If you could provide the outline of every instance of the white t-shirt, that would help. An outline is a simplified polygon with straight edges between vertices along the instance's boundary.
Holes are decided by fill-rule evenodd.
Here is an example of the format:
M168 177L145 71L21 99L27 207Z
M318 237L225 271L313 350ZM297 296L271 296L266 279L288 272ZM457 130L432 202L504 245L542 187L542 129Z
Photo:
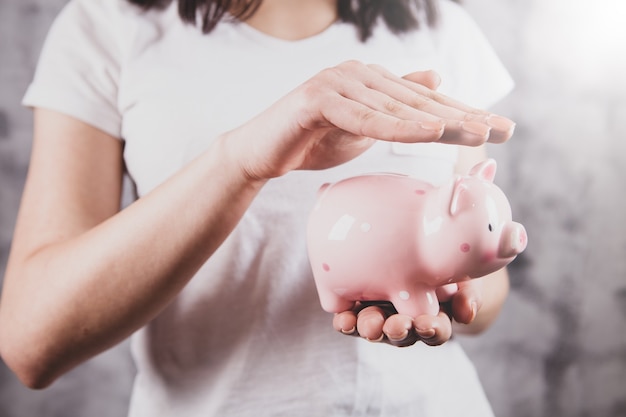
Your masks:
M234 231L174 301L156 319L132 336L132 352L138 368L130 410L130 417L187 416L407 416L491 416L491 411L471 363L455 340L435 348L420 344L402 349L340 335L331 328L332 316L320 308L305 248L306 221L320 184L365 172L381 171L406 173L438 183L452 175L458 149L442 144L405 145L379 142L357 159L330 170L293 172L267 183ZM242 23L221 22L209 36L179 20L175 3L163 11L140 11L123 0L71 0L54 23L44 47L36 75L24 98L24 105L50 108L73 116L125 141L124 158L140 197L156 187L204 149L220 133L240 125L322 69L352 58L382 65L400 76L421 69L437 69L443 80L440 90L462 101L482 108L493 104L512 88L511 79L472 20L460 7L446 0L440 1L440 25L396 37L381 23L368 43L359 43L354 27L338 22L317 36L294 42L269 37ZM194 201L181 202L182 209Z

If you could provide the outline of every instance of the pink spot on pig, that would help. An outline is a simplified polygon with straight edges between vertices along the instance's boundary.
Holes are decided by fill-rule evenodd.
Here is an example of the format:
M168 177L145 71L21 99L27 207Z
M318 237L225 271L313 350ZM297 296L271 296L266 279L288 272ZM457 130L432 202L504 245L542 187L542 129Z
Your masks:
M460 250L465 253L469 252L471 247L470 246L468 243L464 243L460 245Z
M324 263L322 265L323 270L328 272L330 270L330 266L328 264Z
M424 195L426 193L425 190L421 189L417 189L413 192L415 192L415 194L420 195Z

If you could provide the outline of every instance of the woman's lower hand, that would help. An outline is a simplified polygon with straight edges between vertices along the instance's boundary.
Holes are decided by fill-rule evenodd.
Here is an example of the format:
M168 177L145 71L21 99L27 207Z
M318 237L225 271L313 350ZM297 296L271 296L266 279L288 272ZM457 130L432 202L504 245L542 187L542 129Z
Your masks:
M420 341L432 346L440 345L446 342L452 337L453 323L469 325L474 322L482 305L482 280L468 280L458 284L458 290L452 294L440 304L440 311L436 316L428 315L421 315L415 318L398 313L390 302L356 302L354 309L335 314L333 321L333 327L338 331L348 335L359 336L372 342L382 342L401 347L412 345Z

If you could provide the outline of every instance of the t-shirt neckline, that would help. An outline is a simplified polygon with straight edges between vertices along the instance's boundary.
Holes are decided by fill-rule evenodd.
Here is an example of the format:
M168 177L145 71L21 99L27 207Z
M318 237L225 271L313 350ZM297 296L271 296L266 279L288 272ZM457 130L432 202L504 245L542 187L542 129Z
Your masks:
M320 32L314 35L298 40L287 40L270 35L255 28L241 21L234 20L228 23L242 35L249 39L270 49L294 49L311 48L325 46L337 40L337 36L336 31L342 26L347 25L339 19Z

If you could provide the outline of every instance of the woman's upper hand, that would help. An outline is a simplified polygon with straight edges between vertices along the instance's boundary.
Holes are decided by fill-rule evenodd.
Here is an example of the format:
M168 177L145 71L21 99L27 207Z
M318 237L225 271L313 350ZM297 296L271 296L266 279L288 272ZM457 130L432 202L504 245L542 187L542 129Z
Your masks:
M349 61L322 71L296 88L248 123L225 134L233 159L239 161L245 174L251 178L263 180L279 176L296 169L323 169L338 165L359 155L371 146L376 139L380 140L410 143L417 142L436 142L477 146L486 142L504 142L511 136L515 124L506 118L473 108L443 95L433 89L438 83L436 74L429 71L410 74L401 78L376 65L367 65L354 61Z

